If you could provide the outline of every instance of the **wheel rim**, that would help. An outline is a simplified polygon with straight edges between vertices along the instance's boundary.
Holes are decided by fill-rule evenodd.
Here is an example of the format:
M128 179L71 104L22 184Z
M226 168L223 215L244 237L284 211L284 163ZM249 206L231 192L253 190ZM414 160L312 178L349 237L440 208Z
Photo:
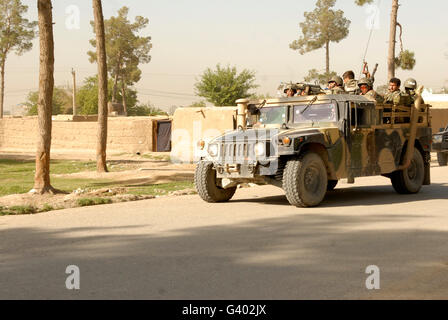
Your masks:
M320 173L318 167L314 164L312 164L306 168L304 176L304 184L306 191L311 193L315 193L319 190L320 184L320 178L319 180Z
M410 180L415 180L417 176L417 168L416 164L414 160L413 161L412 159L411 164L407 171L407 175Z

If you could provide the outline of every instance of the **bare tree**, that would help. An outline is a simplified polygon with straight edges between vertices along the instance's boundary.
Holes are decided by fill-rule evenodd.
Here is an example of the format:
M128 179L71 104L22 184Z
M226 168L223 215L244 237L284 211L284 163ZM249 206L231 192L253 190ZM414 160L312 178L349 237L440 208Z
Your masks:
M50 155L52 127L52 110L54 82L54 45L53 30L52 7L51 0L38 0L38 24L39 30L40 52L39 92L38 105L38 126L39 132L37 146L35 179L33 192L38 194L51 193L55 192L50 183Z
M106 51L105 40L104 21L101 0L93 0L94 20L97 48L98 78L98 125L97 148L97 172L107 172L106 156L107 138L107 124L108 118L107 99L108 87L107 70Z

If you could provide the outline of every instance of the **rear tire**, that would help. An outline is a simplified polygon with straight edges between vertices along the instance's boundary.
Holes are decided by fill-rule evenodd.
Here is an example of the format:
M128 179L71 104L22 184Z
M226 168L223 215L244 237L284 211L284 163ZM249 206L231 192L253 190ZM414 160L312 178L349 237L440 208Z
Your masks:
M234 187L226 189L221 188L217 184L216 171L213 167L213 163L201 161L196 167L194 179L196 189L200 197L205 201L210 203L225 202L229 201L232 198L236 191L237 187Z
M334 190L336 187L338 183L338 180L328 180L327 191L334 191Z
M400 194L414 194L419 192L423 184L425 174L424 161L422 155L416 148L414 151L414 155L411 161L411 165L406 169L398 171L393 172L391 176L392 185L396 192Z
M319 155L313 152L308 152L296 159L289 160L286 165L283 176L283 188L290 204L299 207L311 207L318 206L324 199L327 189L328 179L325 164Z
M448 153L439 152L437 153L437 157L439 165L440 166L447 166L448 164Z

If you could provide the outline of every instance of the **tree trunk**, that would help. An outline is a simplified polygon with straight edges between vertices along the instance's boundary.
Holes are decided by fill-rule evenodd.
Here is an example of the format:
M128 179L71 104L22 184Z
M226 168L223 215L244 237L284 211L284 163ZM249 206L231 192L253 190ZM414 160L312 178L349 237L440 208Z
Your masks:
M5 64L6 60L4 57L0 63L1 84L0 85L1 86L0 91L0 119L3 118L4 103L4 99L5 79Z
M97 172L107 172L106 158L107 136L107 123L108 119L107 98L108 87L106 54L105 37L104 24L101 0L93 0L94 17L94 21L96 33L97 49L98 75L98 123L97 146Z
M329 47L330 43L328 40L326 43L326 74L329 75L330 71L330 56Z
M38 0L38 23L39 29L40 51L39 91L38 104L38 128L39 132L37 144L36 163L36 169L34 185L32 192L40 194L49 193L54 193L55 190L51 187L50 180L50 157L52 124L52 110L54 82L54 47L53 30L52 7L51 0Z
M114 83L112 93L112 102L115 103L117 102L117 97L116 99L118 88L118 78L119 80L118 67L117 70L114 80Z
M391 15L390 36L389 42L388 63L388 80L395 77L395 58L396 38L397 18L398 14L399 4L398 0L393 0L392 7Z
M123 79L122 84L122 102L124 110L124 112L126 115L127 117L127 109L126 96L126 92L125 83Z

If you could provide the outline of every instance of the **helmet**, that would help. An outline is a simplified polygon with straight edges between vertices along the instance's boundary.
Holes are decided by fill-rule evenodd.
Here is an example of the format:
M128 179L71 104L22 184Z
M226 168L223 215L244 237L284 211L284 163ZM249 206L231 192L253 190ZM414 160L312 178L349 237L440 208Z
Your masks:
M335 82L338 86L342 86L343 85L343 81L341 77L337 76L333 76L328 82L328 83L333 82Z
M294 90L292 91L297 92L296 86L291 82L289 83L283 84L284 89L284 93L286 93L290 90Z
M363 78L358 81L358 86L365 85L369 86L370 87L374 86L373 85L372 79L368 78Z
M417 81L414 79L412 78L410 78L405 81L404 87L407 88L415 90L417 87Z

